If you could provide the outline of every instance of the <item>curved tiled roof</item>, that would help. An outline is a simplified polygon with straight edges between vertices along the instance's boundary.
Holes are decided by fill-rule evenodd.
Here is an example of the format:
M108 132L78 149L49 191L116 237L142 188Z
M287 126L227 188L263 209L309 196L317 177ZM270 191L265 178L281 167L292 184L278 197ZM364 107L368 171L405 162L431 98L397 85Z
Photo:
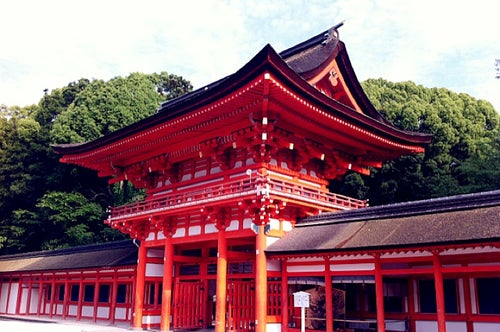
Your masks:
M92 245L69 248L26 253L11 255L0 256L0 273L9 272L43 271L94 268L102 268L122 266L135 265L137 261L137 246L130 240Z
M432 136L426 134L401 131L386 121L374 107L366 96L356 77L343 43L336 37L335 31L338 25L308 40L278 54L272 47L268 44L237 72L196 90L171 100L162 103L154 115L92 141L78 144L59 144L53 146L54 152L62 154L75 154L87 152L126 138L132 135L170 120L174 119L226 96L245 84L259 73L269 70L288 83L302 95L318 99L319 103L324 105L329 112L335 113L351 122L368 128L382 135L388 135L402 141L414 144L426 144L430 142ZM318 66L329 57L335 56L338 52L337 61L346 78L346 83L359 104L363 107L365 114L361 114L334 99L328 98L305 81L301 74Z
M446 245L450 244L487 243L494 241L500 241L500 190L488 192L454 196L442 198L358 209L337 213L330 213L304 219L299 222L293 230L268 248L266 252L271 255L328 252L345 252L374 249L397 248L403 248Z

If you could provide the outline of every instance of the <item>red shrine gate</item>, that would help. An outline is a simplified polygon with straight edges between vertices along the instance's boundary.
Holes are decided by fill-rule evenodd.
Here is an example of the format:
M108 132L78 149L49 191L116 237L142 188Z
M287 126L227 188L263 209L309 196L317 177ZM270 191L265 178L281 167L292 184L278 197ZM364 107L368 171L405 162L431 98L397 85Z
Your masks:
M215 325L216 263L213 258L201 256L202 260L198 263L179 263L175 269L176 275L173 290L173 329L196 329L209 327ZM254 260L246 261L228 261L228 276L226 297L227 301L226 312L226 331L250 331L254 329L255 315L255 295ZM186 250L182 253L192 255L215 252L215 250L204 250ZM246 250L253 250L251 246Z
M147 192L146 200L111 209L107 224L141 242L138 255L133 327L159 327L163 332L175 328L194 328L214 325L216 332L228 330L263 332L281 323L279 286L281 266L275 266L266 259L265 249L293 229L298 218L317 214L365 207L367 202L328 192L329 181L340 177L350 170L368 175L371 167L381 167L382 162L407 154L423 152L423 145L430 141L430 136L401 131L387 123L368 100L355 76L343 44L338 38L338 26L278 55L269 44L237 72L204 88L162 104L155 115L91 142L56 146L56 152L63 154L61 161L96 170L102 177L111 177L110 183L126 180Z

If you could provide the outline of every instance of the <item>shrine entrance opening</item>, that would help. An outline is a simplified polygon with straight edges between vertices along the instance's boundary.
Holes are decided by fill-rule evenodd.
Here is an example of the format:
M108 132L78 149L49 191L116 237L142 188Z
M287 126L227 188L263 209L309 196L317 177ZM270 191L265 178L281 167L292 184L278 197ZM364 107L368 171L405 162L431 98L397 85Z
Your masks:
M228 300L227 307L226 331L238 332L255 331L255 294L254 279L244 279L242 280L232 280L228 281L227 296Z
M173 289L172 308L174 329L183 330L205 329L213 327L215 323L216 302L215 301L217 277L217 248L212 243L209 247L205 242L206 248L176 248L175 275ZM246 331L253 331L255 322L255 277L254 273L255 257L248 254L255 251L254 245L244 246L239 245L228 248L232 253L227 265L226 330L235 332Z
M204 287L204 283L200 281L176 281L174 288L175 289L173 302L174 312L174 328L181 329L199 329L208 327L206 320L207 317L204 309L206 301L206 291Z

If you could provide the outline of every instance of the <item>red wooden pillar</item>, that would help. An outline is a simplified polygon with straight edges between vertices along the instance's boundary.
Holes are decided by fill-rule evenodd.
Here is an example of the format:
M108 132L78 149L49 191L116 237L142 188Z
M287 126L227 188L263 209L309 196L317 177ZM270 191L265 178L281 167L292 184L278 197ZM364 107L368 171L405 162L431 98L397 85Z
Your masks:
M217 259L216 294L216 313L215 332L224 332L225 330L226 321L225 317L226 313L226 306L227 284L227 246L225 230L225 224L218 224L218 254Z
M207 261L209 257L209 249L205 247L202 250L202 261L200 264L200 279L203 283L202 302L202 306L201 310L203 319L203 327L205 328L211 325L212 319L211 313L208 308L208 302L213 300L208 298L208 291L209 287L208 278L208 265Z
M21 303L22 301L22 297L23 287L22 289L23 281L23 276L19 277L18 283L17 298L15 308L15 314L18 315L20 314Z
M49 317L52 318L53 314L55 298L56 294L56 288L55 277L56 276L52 275L51 290L50 303L49 308L50 310ZM57 311L57 308L56 309Z
M174 253L174 247L172 241L172 234L165 234L166 238L165 240L164 257L163 285L162 290L162 305L161 316L160 331L171 331L170 322L171 313L172 293L172 280Z
M110 315L110 321L111 321L113 325L116 321L116 304L118 289L118 280L117 282L118 276L118 270L114 268L113 280L111 296Z
M78 301L77 308L77 320L80 320L82 316L83 304L84 293L84 289L83 278L84 278L83 274L84 273L80 274L79 289Z
M41 312L42 299L46 298L45 297L45 292L43 286L44 285L42 281L43 279L42 275L39 280L39 292L37 306L37 310L36 315L39 316L40 316Z
M94 287L93 302L93 319L95 323L97 321L98 311L98 297L100 285L100 279L99 274L96 276L97 280Z
M32 285L33 279L32 281L32 276L30 273L30 276L28 278L28 291L26 304L25 311L27 315L30 315L31 302L33 287L32 289Z
M436 296L437 318L438 328L438 332L446 332L445 310L444 291L443 280L442 269L439 257L439 252L435 251L433 254L433 263L434 277Z
M375 289L376 301L377 323L377 332L385 332L385 322L384 303L383 284L382 269L380 257L380 254L375 254L374 257L375 279Z
M137 273L136 277L135 294L134 304L133 321L133 330L142 330L142 323L144 300L144 294L146 266L147 249L144 242L142 242L139 248L138 253Z
M408 281L408 317L409 331L416 331L415 310L415 300L416 296L415 295L415 280L411 277Z
M333 303L333 291L331 274L330 265L330 260L327 256L325 259L325 286L326 308L326 332L333 332L334 321L334 317L333 312L334 312Z
M266 236L264 232L264 225L260 225L258 228L258 233L256 237L256 267L255 290L256 294L255 305L256 325L255 332L266 332L267 310L267 267L265 254L266 244Z
M471 280L469 276L468 275L464 275L463 280L464 296L465 308L467 332L474 332L474 323L471 319L472 315L472 308L471 289L470 284Z
M65 275L64 289L63 306L63 311L62 316L65 320L69 313L69 304L70 296L69 281L68 279L69 277L67 272Z
M8 315L9 311L9 307L11 294L12 286L12 276L10 276L9 279L9 283L7 295L6 306L6 312Z
M286 259L283 259L281 263L282 282L281 285L281 293L282 315L282 327L281 331L286 332L288 331L289 318L288 309L288 282L287 263Z

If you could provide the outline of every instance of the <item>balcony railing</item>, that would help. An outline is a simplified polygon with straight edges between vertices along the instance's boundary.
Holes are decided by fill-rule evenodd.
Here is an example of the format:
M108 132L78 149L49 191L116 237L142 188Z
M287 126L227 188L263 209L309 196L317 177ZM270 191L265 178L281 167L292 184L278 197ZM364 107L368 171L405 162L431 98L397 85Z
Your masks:
M337 194L326 192L320 188L313 187L271 177L261 178L242 177L227 182L211 185L204 185L197 189L194 185L189 188L159 195L155 198L149 198L143 201L136 202L122 206L110 208L110 215L108 220L115 220L138 217L158 213L166 213L172 210L195 208L200 205L213 205L226 201L267 196L294 204L311 206L323 211L331 211L352 209L366 207L368 201L360 200Z

